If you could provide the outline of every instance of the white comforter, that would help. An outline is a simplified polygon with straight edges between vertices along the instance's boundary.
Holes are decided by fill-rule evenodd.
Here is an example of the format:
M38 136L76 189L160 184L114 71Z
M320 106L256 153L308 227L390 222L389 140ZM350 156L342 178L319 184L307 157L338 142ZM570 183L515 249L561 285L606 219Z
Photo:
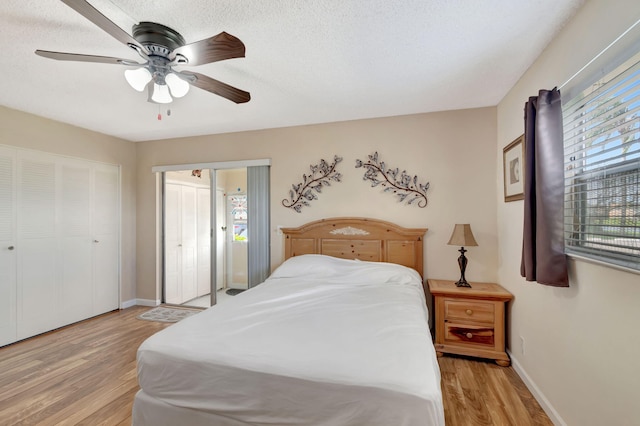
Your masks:
M212 413L252 425L394 425L444 425L439 369L428 328L428 319L420 276L413 270L397 265L345 260L314 255L290 258L264 283L225 302L184 320L152 336L138 350L138 375L141 388L147 395L174 406Z

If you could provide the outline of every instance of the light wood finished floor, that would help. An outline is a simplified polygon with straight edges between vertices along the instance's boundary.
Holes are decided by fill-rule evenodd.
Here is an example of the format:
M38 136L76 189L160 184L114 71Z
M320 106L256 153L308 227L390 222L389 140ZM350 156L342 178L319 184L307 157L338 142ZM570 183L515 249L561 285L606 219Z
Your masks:
M553 426L553 424L526 387L512 367L501 367L490 361L476 360L463 357L456 357L447 355L438 359L441 371L443 397L445 409L445 421L447 425L464 426L494 425L533 426Z
M151 308L135 307L107 314L40 336L0 348L0 425L130 425L132 402L137 388L135 351L145 338L169 325L163 323L139 320L135 317ZM447 426L512 425L552 425L512 368L499 367L491 363L447 356L440 359Z

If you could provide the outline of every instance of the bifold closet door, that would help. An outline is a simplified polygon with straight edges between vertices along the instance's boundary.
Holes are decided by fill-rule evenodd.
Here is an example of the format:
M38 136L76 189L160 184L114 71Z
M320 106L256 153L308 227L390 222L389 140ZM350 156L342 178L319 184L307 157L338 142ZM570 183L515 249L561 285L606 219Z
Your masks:
M119 305L119 172L116 166L89 163L80 161L66 160L60 164L60 179L58 203L59 227L58 238L61 243L59 252L62 322L67 324L117 309Z
M197 233L197 203L196 188L179 184L165 183L165 214L164 218L165 236L165 303L181 304L198 296L197 279L198 260Z
M57 198L59 221L57 236L59 243L57 254L59 263L60 311L62 324L69 324L92 316L94 311L92 300L92 229L91 223L92 165L85 162L68 160L59 163L59 173L60 181L58 187L59 194Z
M120 232L119 181L119 171L117 167L108 165L97 164L94 166L93 187L92 226L91 242L93 258L92 271L93 292L92 296L94 315L111 311L119 308L119 236Z
M165 301L166 303L177 304L181 304L180 275L179 277L181 252L180 249L180 221L181 223L180 211L181 193L180 186L167 183L164 187L164 245Z
M15 247L16 241L15 227L16 213L16 193L15 189L16 177L16 156L15 151L0 147L0 346L16 341L16 251Z
M51 155L31 153L27 155L19 152L17 169L18 185L17 199L18 203L17 226L18 233L17 256L17 338L22 339L62 326L63 322L61 318L59 283L57 264L59 243L56 228L56 188L58 184L55 159Z
M64 157L42 152L0 147L0 345L23 339L119 308L119 167Z
M182 189L181 218L181 269L182 303L197 297L197 270L198 266L197 245L197 203L196 188L183 185Z

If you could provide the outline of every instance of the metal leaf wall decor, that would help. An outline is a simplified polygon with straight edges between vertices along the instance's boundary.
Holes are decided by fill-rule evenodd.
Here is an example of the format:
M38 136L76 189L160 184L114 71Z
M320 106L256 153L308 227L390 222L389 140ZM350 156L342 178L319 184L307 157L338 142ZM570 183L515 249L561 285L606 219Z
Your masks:
M422 184L418 182L418 176L407 174L406 170L400 172L398 168L390 168L384 162L379 160L378 152L368 156L368 161L356 160L356 168L366 168L363 179L371 182L372 188L380 185L385 188L383 192L388 192L397 195L399 202L405 202L409 205L415 204L422 208L426 207L428 203L426 193L429 188L429 183Z
M336 169L337 164L343 160L336 155L331 165L321 158L320 164L310 165L311 175L303 174L303 181L297 185L293 184L289 193L290 199L282 199L282 205L288 208L291 208L297 212L300 213L303 206L310 206L309 202L318 198L316 193L321 193L323 186L330 186L330 181L341 182L342 176Z

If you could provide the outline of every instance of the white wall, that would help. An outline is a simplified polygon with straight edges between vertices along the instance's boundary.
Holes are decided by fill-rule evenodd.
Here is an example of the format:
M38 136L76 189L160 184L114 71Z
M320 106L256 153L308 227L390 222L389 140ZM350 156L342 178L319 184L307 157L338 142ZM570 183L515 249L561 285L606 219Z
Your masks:
M120 259L121 271L121 302L133 300L136 295L135 277L136 273L136 220L135 202L136 196L135 174L136 154L134 143L22 112L0 106L0 144L9 145L106 163L121 165L121 255Z
M496 159L498 197L497 201L499 256L499 282L516 296L510 309L508 341L514 364L537 389L546 400L546 407L559 425L640 425L637 403L640 397L640 369L637 357L640 353L638 326L640 322L640 275L633 274L576 260L570 260L570 288L554 288L524 281L519 274L520 257L522 240L523 201L504 203L502 185L502 149L523 132L523 109L525 101L539 90L560 86L640 17L640 3L636 0L590 0L565 28L498 106L498 133ZM525 339L525 352L521 351L520 336ZM592 71L584 71L583 77Z
M496 108L482 108L347 122L137 143L138 173L138 298L154 300L160 294L159 265L154 256L158 223L156 218L157 192L151 167L161 165L268 158L272 160L271 179L272 267L280 264L283 258L283 237L276 232L276 226L297 226L321 218L341 216L371 217L391 221L407 227L427 227L425 251L426 277L458 279L459 275L457 260L459 247L446 245L455 223L471 223L479 247L469 247L467 277L471 280L495 281L497 277L497 260L495 140ZM363 181L363 169L354 167L356 159L364 160L376 151L389 166L398 167L432 184L428 193L429 205L425 208L400 204L394 197ZM323 160L332 161L335 154L344 157L337 170L343 174L343 181L324 189L319 198L299 213L282 206L281 201L287 197L291 185L301 182L303 173L309 174L309 166Z

